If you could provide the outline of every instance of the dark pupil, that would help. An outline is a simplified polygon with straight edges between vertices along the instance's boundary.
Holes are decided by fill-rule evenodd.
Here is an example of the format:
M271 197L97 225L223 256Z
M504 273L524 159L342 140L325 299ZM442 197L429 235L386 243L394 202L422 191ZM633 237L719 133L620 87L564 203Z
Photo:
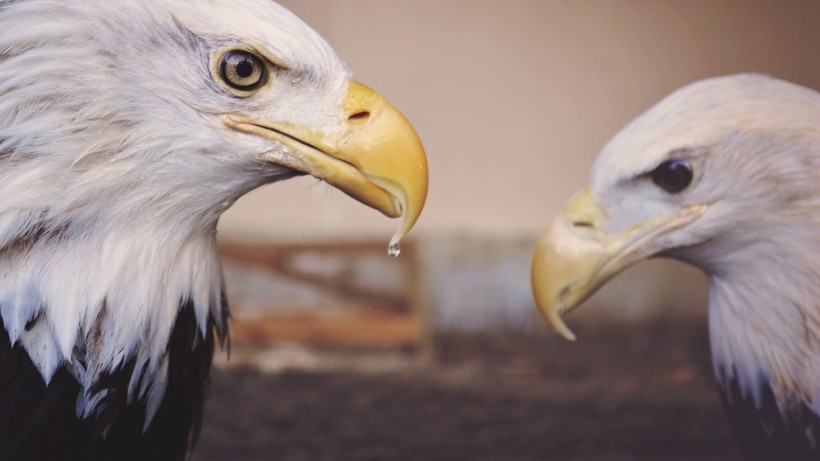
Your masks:
M250 77L253 73L254 65L252 61L246 58L245 58L236 65L236 73L239 77L244 78Z
M672 159L664 162L657 167L651 174L653 182L667 192L672 194L681 192L691 184L693 178L693 174L691 166L689 162L685 160Z

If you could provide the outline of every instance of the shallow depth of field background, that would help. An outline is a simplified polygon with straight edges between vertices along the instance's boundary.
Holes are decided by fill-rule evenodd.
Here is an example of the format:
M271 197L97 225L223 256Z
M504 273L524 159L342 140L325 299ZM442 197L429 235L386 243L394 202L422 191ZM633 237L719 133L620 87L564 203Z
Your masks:
M807 0L784 3L773 0L702 0L678 2L632 0L582 1L517 0L511 3L483 0L288 0L281 2L320 32L352 69L356 78L387 96L412 121L426 146L430 168L430 188L426 207L410 238L419 242L432 302L441 322L454 327L466 323L527 325L533 319L528 286L529 255L536 237L573 193L586 184L589 170L600 149L618 129L672 90L698 79L742 72L764 73L820 89L820 4ZM262 188L239 201L221 220L221 237L247 242L388 241L397 224L310 177ZM703 313L706 287L699 273L670 262L650 262L635 268L590 302L594 308L606 299L606 316L648 311L660 306ZM470 293L478 289L485 291L478 299Z
M705 331L707 279L694 269L664 259L638 264L569 316L586 347L558 341L546 331L529 296L529 259L539 234L573 193L584 186L598 151L618 129L677 87L707 77L744 72L764 73L820 90L820 3L811 0L281 0L280 2L320 32L352 69L357 79L387 96L417 128L428 154L430 172L428 203L415 229L409 235L407 251L396 260L386 255L387 242L398 224L312 178L299 178L251 192L223 216L219 235L226 248L226 278L237 324L234 367L245 365L253 371L320 371L327 378L295 383L280 377L263 385L247 376L246 391L263 393L270 386L270 401L289 387L304 394L304 388L324 382L337 386L327 391L316 390L316 400L296 409L291 401L280 421L261 426L263 448L326 405L317 395L353 401L360 383L332 373L399 369L421 362L441 372L449 359L473 364L473 374L428 378L448 383L484 379L481 370L503 374L517 357L531 357L537 371L526 375L544 385L572 375L558 390L574 386L579 403L600 394L641 396L637 403L627 397L586 414L580 429L565 432L566 445L541 447L540 459L659 459L657 453L640 449L649 442L625 442L598 458L595 449L583 444L584 433L626 430L629 437L629 421L616 424L625 409L644 408L649 416L660 411L668 422L670 439L655 444L673 446L683 424L691 430L705 414L728 438L694 445L715 458L691 454L662 459L723 459L730 442L715 394L709 388L708 342ZM372 432L363 430L355 456L340 448L351 438L332 438L339 445L324 450L279 452L279 459L396 459L378 450L366 456ZM595 376L596 363L644 357L608 391L603 387L583 387L614 375ZM685 398L665 408L661 392L644 394L648 382L701 386L702 395L681 389L667 391ZM460 443L407 442L405 459L436 459L431 455ZM484 352L481 338L529 338L519 352L514 344ZM546 424L550 414L560 414L560 399L537 415L519 414L515 421ZM494 434L522 434L512 422L492 422ZM533 440L555 440L561 429L543 430ZM537 354L572 356L578 367ZM663 424L651 421L632 429L660 428ZM413 387L394 392L427 395ZM334 354L338 350L355 350L343 358ZM615 325L607 331L584 325ZM338 429L338 418L322 423ZM692 334L680 332L675 325L687 326ZM339 410L350 414L367 406ZM302 446L292 441L276 448ZM237 392L225 384L222 394ZM525 450L516 459L529 459Z

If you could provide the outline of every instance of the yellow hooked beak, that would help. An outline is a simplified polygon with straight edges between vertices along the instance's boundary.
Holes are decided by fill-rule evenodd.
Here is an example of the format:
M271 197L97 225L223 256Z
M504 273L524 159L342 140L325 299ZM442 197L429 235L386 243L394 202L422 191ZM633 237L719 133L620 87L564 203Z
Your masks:
M576 195L554 220L539 240L532 262L531 280L534 297L537 305L551 327L568 340L575 340L575 336L563 321L562 315L574 309L591 296L610 279L628 267L659 252L662 248L653 247L651 243L659 237L686 226L701 216L707 209L707 205L695 205L684 208L675 215L636 224L619 234L612 236L606 235L606 218L588 188Z
M417 134L405 117L382 96L358 82L351 81L341 105L343 116L341 128L332 134L317 132L305 127L230 114L221 117L224 123L237 130L280 142L296 152L296 156L276 160L276 162L325 181L361 202L391 217L403 217L403 222L390 242L391 254L398 254L398 241L408 233L418 219L426 199L428 180L427 163L424 149Z

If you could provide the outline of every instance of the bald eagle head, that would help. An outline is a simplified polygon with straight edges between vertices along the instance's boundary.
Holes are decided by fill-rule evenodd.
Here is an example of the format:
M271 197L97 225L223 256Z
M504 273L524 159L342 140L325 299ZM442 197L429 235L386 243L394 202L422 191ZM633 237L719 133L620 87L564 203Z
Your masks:
M758 75L739 75L699 81L676 91L629 124L605 146L593 168L589 186L572 199L541 238L533 260L532 282L536 301L549 323L566 338L575 338L560 317L578 305L624 268L649 257L662 256L683 260L704 270L710 276L710 330L716 375L726 394L737 388L735 400L747 399L762 412L768 396L774 397L774 414L793 422L790 429L803 434L803 443L820 433L820 285L820 94L790 83Z
M47 382L58 367L67 365L89 391L98 376L136 359L132 387L161 398L166 344L181 302L192 304L202 330L209 316L220 320L221 272L215 246L215 227L220 214L246 192L265 184L303 174L311 174L391 217L404 217L393 244L414 225L425 199L427 180L424 152L413 128L381 95L352 80L350 72L322 38L285 9L268 0L80 0L17 0L0 2L0 197L0 314L13 343L22 343ZM91 399L79 407L93 408Z

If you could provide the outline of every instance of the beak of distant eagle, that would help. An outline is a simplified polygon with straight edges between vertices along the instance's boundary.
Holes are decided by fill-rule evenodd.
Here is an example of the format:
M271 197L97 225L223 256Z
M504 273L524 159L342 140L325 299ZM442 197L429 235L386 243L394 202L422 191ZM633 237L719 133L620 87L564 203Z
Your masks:
M391 241L391 253L398 253L398 242L413 227L421 212L427 196L428 174L425 152L417 133L407 119L381 95L357 82L351 81L341 105L344 116L341 129L332 134L317 132L307 128L284 123L250 118L231 114L221 116L223 122L236 130L280 142L298 154L295 158L277 159L276 162L325 181L359 201L393 218L404 217L401 226Z
M658 238L692 223L706 211L706 205L696 205L683 208L674 215L638 223L615 235L606 235L606 216L594 199L588 187L575 196L554 220L539 240L532 262L531 275L532 288L536 303L550 326L558 333L569 340L575 340L575 336L563 321L562 316L577 307L613 277L631 265L664 250L653 244Z

